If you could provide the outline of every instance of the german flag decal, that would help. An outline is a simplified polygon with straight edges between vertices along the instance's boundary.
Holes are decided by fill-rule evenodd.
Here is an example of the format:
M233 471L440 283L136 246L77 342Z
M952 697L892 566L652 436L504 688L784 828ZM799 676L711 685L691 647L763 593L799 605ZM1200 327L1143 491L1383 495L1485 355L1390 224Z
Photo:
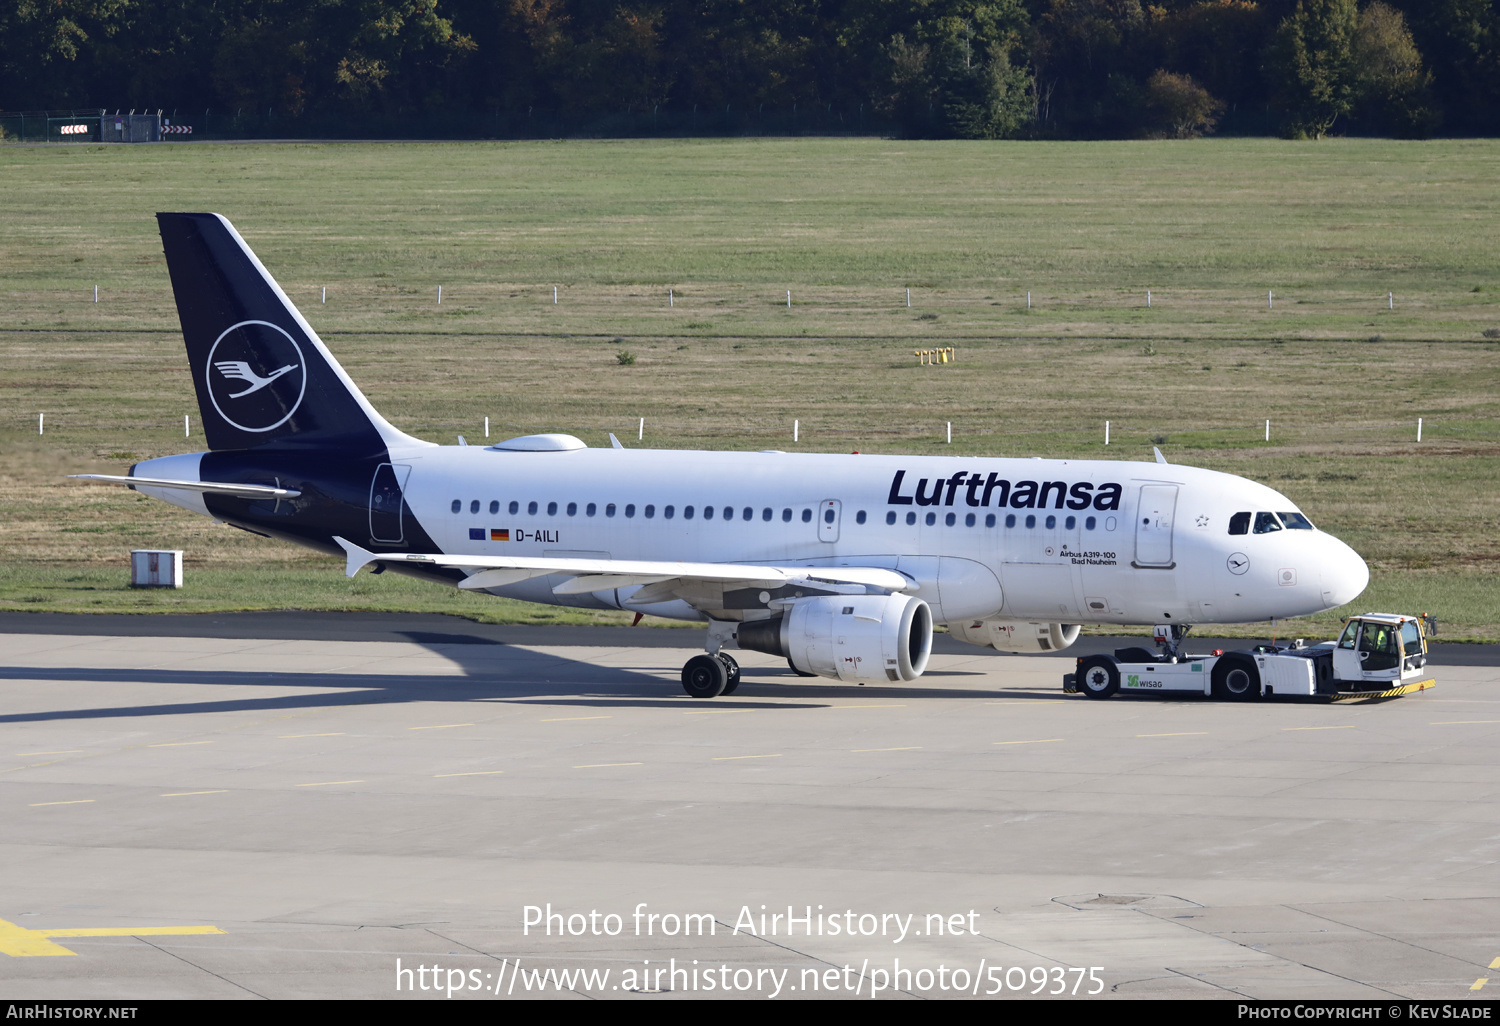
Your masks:
M510 533L509 529L490 529L490 541L510 541Z

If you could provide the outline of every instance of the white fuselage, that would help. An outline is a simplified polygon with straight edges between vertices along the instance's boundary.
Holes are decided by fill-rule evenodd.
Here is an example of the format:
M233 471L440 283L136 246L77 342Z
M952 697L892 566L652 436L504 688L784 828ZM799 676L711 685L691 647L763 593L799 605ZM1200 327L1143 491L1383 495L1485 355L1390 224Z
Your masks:
M469 446L392 450L391 462L403 476L406 506L445 553L891 567L916 579L938 622L988 618L1108 624L1247 622L1312 614L1353 600L1369 580L1364 562L1346 544L1315 528L1229 535L1234 514L1295 511L1298 507L1270 488L1231 475L1172 464L1114 461L597 449L521 453ZM626 608L631 589L557 596L546 576L491 590L497 594L556 604ZM668 615L737 619L758 616L739 598L698 597L695 602L668 602L646 611Z

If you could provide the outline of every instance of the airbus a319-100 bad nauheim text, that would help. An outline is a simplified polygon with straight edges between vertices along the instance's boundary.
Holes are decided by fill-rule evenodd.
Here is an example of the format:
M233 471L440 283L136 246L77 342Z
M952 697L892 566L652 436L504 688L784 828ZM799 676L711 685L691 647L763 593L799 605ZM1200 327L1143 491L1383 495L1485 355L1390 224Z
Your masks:
M1350 602L1368 582L1367 566L1351 548L1315 527L1291 501L1268 487L1223 473L1158 462L678 451L590 447L568 434L529 435L486 446L440 446L400 432L374 409L230 223L215 213L166 213L157 215L209 451L142 461L125 476L93 475L259 534L345 556L349 575L366 566L517 599L707 622L706 653L687 661L682 678L688 694L707 698L735 690L740 672L726 645L782 656L800 673L858 682L914 681L926 667L935 623L968 642L1016 652L1053 651L1072 644L1081 624L1238 623L1311 614Z

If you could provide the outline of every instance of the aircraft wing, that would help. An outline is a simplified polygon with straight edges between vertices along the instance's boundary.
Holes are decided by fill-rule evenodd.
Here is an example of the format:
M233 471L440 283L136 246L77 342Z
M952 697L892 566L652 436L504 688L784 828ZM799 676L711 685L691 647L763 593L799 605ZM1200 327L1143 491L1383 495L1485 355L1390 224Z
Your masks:
M471 574L458 587L473 590L497 587L540 576L561 575L569 578L552 588L555 594L580 594L633 585L661 585L670 582L721 582L747 586L761 584L769 588L804 583L810 587L850 585L872 587L891 592L917 590L918 586L911 578L893 570L874 567L784 567L743 564L605 559L566 557L491 556L408 553L373 553L340 537L334 538L347 552L346 575L351 577L370 562L399 562L461 569ZM657 593L671 591L667 588L652 588Z
M272 499L295 498L301 495L300 491L267 486L216 482L188 481L114 475L89 474L67 475L72 478L135 486L192 491L214 494L220 494L253 499Z

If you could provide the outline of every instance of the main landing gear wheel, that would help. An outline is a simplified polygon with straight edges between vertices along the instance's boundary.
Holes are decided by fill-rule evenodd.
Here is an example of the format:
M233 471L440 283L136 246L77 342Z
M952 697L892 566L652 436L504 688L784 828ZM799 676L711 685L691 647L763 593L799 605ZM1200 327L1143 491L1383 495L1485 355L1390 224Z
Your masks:
M1119 686L1119 672L1114 663L1103 657L1091 657L1083 661L1077 672L1077 687L1082 693L1090 698L1099 699L1107 698L1115 694Z
M1219 698L1237 701L1258 701L1262 696L1258 672L1251 660L1240 658L1223 658L1214 668L1212 680L1212 689L1215 696Z
M733 657L721 651L717 657L725 666L727 673L727 682L722 694L727 695L734 694L740 684L741 674L739 665Z
M684 689L688 695L694 698L714 698L724 693L729 683L729 670L723 661L717 656L703 654L691 658L685 665L682 672L682 681Z

